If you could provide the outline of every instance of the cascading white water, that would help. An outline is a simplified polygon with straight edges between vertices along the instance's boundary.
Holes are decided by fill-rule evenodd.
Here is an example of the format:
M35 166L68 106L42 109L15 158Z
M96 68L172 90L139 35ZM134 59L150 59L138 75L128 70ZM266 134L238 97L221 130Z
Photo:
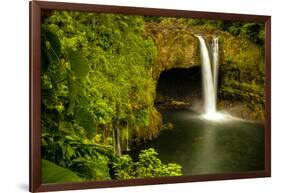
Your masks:
M215 112L216 111L215 96L214 83L213 78L212 67L208 50L207 45L203 37L199 36L197 36L199 40L200 46L200 51L202 66L202 74L203 88L204 106L204 110L205 114L211 114Z
M210 120L219 120L224 118L223 114L217 112L216 108L217 98L217 89L218 75L219 55L219 51L218 38L216 37L213 39L212 44L212 56L211 58L210 56L206 41L203 37L198 35L199 36L195 36L199 39L200 51L200 53L202 65L202 83L203 87L204 109L204 113L203 117ZM211 63L211 59L212 57L212 62Z
M212 49L213 57L212 55L213 59L212 61L213 67L213 74L214 90L214 98L215 110L216 112L217 96L218 79L219 61L219 50L218 37L214 37L212 43Z

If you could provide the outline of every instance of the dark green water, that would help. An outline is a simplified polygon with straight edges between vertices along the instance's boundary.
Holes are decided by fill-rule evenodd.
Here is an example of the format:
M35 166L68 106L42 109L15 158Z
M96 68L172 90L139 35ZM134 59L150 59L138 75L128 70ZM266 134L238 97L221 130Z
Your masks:
M131 153L133 157L137 155L140 150L152 147L159 153L159 157L164 163L173 162L180 164L183 168L184 175L207 174L223 173L245 171L255 171L264 169L264 126L261 124L238 120L234 120L219 122L212 122L204 120L198 114L184 110L166 110L162 112L164 122L171 122L174 126L174 130L166 130L162 132L158 138L146 144L135 147Z

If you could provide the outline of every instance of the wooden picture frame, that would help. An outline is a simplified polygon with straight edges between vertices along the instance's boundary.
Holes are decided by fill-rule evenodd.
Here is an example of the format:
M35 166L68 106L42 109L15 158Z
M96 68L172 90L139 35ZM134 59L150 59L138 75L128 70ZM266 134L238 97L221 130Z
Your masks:
M127 7L86 4L37 1L29 1L30 17L30 180L30 192L37 192L96 188L117 187L158 184L190 182L220 180L267 177L271 177L271 17L269 16L222 13L191 11L147 8ZM40 82L41 66L41 16L42 10L65 10L86 12L107 13L113 13L133 15L165 16L174 17L187 17L205 19L213 19L237 21L260 22L264 22L265 26L265 145L265 169L262 171L240 172L217 174L209 174L188 176L168 177L144 179L117 180L107 181L95 181L71 183L59 184L42 184L41 179L41 137L40 126L41 104Z

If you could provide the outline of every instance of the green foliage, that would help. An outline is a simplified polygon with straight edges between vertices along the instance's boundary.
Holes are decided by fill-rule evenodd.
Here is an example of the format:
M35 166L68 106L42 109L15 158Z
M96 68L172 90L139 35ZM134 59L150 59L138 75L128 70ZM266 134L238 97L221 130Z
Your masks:
M42 72L41 76L42 110L41 118L42 134L42 157L60 166L72 171L84 180L106 180L111 179L110 172L110 165L117 160L117 154L130 143L130 136L136 135L140 138L145 138L150 135L150 114L155 110L153 106L153 97L154 89L150 69L156 55L156 48L152 40L142 36L144 29L144 17L107 14L101 14L55 11L52 15L44 20L42 24ZM133 134L143 129L142 135Z
M149 69L151 68L156 54L156 49L153 42L150 38L145 39L142 35L144 28L144 17L107 14L84 13L60 11L61 12L55 12L48 18L44 22L43 26L56 35L60 42L62 56L58 62L57 68L44 74L49 83L54 84L50 78L59 74L63 76L56 86L56 87L62 87L67 91L61 96L57 96L53 102L59 103L63 107L61 110L62 118L68 117L88 131L90 138L98 128L102 128L103 132L108 133L108 130L119 129L126 127L134 131L133 124L137 127L144 128L148 128L148 124L142 124L137 117L140 112L146 112L146 118L145 122L149 122L149 115L153 105L153 94L152 83ZM82 110L85 117L83 122L77 112ZM134 117L135 123L131 123L126 117ZM59 90L53 91L56 95L63 90L59 88ZM51 92L50 88L47 92Z
M50 183L58 183L75 182L79 182L83 180L70 170L59 166L47 160L43 159L42 158L41 164L42 162L42 182L43 184Z
M84 108L77 107L75 111L75 115L74 117L81 126L86 130L87 134L88 137L91 138L93 137L94 133L97 128L96 122L95 115L91 113L91 112Z
M114 160L113 151L110 145L103 144L99 144L92 140L84 139L77 135L68 131L64 132L44 133L42 135L42 157L51 161L62 167L69 169L74 172L79 176L87 180L105 180L110 179L109 170L108 166L109 162Z
M89 63L85 57L83 57L77 50L76 52L70 51L69 56L70 63L71 65L71 69L74 73L76 77L82 79L86 77L89 71Z
M225 22L223 29L230 32L232 34L239 37L246 38L259 45L262 46L264 45L264 37L265 39L264 32L265 34L264 28L264 24L258 23L247 23L229 22Z
M229 21L213 20L201 19L185 18L181 18L177 20L176 19L176 23L179 23L188 27L194 28L198 27L198 26L203 28L208 31L220 30L223 31L228 32L236 37L245 38L262 47L263 47L264 41L265 35L264 37L265 32L265 30L264 32L265 27L263 23L259 23L239 22ZM171 18L167 18L169 19L164 20L162 21L174 20Z
M49 64L55 63L59 60L61 53L61 47L60 42L56 35L43 26L41 35L42 41L42 54L41 58L42 66L43 71L47 70Z
M177 176L178 176L182 175L181 166L177 164L173 163L163 164L159 158L157 158L158 153L152 148L150 148L146 150L142 150L140 154L139 155L139 159L137 162L133 162L133 160L127 155L122 156L119 158L117 163L114 163L113 168L115 170L115 174L118 180L119 179L144 178L151 177Z

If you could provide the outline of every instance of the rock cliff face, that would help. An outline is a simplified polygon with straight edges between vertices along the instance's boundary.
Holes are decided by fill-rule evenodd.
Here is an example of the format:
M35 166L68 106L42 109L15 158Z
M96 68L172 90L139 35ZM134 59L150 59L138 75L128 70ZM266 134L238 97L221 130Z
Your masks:
M264 55L263 48L260 47L246 39L241 39L233 36L227 33L221 33L221 51L220 78L219 97L222 99L218 105L222 109L228 109L228 111L234 115L245 119L258 120L264 120L264 105L265 101L264 88Z
M190 68L196 66L200 66L200 57L198 40L195 36L197 33L203 35L206 39L211 41L211 36L219 36L220 50L220 58L219 97L221 101L218 106L222 109L225 108L229 108L229 110L233 115L247 119L256 120L264 120L264 58L263 49L258 46L247 39L232 36L232 35L226 32L214 29L212 30L201 27L189 27L178 25L175 23L147 23L146 25L145 36L153 39L157 48L157 56L154 64L151 70L153 78L156 84L162 72L165 71L176 68ZM241 105L241 110L237 110L237 106L233 112L231 107L241 103L241 102L247 105ZM246 114L243 112L251 112Z
M199 45L197 39L192 32L186 30L179 26L165 25L154 23L148 23L146 27L146 34L153 39L157 48L157 57L154 65L152 69L153 77L156 81L159 77L162 72L174 68L189 68L200 64L199 51Z

